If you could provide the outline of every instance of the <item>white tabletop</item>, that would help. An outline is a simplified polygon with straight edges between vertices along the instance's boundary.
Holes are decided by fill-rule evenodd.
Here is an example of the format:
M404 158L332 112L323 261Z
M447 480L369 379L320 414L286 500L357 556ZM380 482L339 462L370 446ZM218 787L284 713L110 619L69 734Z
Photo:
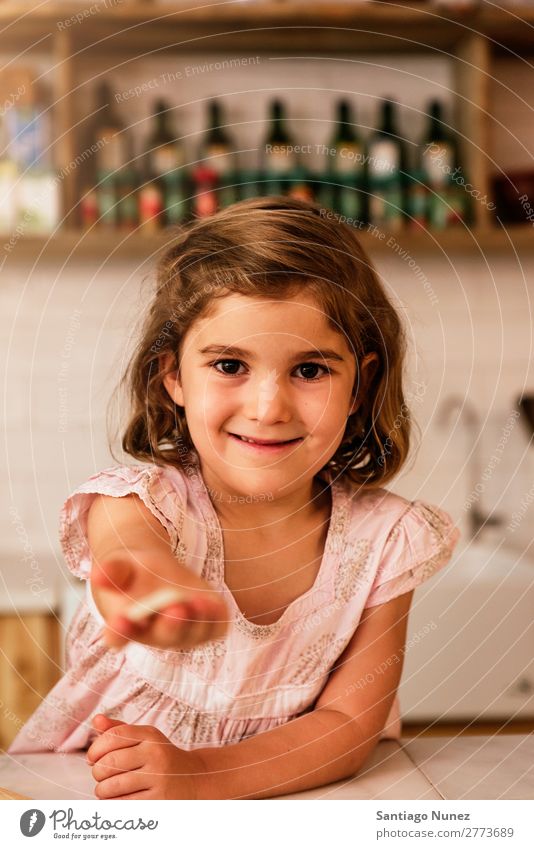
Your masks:
M534 734L489 736L463 735L452 738L434 737L379 742L368 761L354 778L284 797L290 799L418 799L534 799ZM85 751L71 754L42 753L0 757L0 786L34 799L93 799L95 782L85 758Z

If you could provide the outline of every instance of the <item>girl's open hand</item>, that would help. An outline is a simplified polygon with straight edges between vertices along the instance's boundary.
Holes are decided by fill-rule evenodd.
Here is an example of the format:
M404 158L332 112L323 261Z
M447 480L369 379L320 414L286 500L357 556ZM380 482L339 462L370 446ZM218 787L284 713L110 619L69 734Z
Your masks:
M226 606L220 595L209 585L180 564L175 558L158 552L125 552L97 562L93 561L91 580L93 592L107 624L104 634L104 639L109 648L119 648L131 640L164 649L188 649L207 641L221 638L225 635L228 625Z
M98 799L154 799L159 800L200 798L200 783L204 770L204 764L197 754L179 749L161 732L152 726L128 725L99 714L93 720L93 725L100 733L88 749L86 757L96 781L95 794Z

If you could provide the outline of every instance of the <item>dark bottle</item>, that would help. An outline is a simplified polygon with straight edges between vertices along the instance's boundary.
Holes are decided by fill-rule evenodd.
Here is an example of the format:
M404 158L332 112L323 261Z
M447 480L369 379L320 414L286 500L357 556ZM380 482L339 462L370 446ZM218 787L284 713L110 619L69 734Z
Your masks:
M328 151L332 158L331 166L328 170L337 175L349 175L354 176L362 173L364 160L363 151L363 145L359 136L353 127L353 117L351 105L347 100L340 100L337 105L337 122L335 131Z
M443 120L443 108L440 101L434 99L429 105L427 130L422 142L420 163L421 179L428 188L427 216L429 225L432 229L441 230L461 223L469 218L469 196L455 178L457 169L457 145L455 137L450 133Z
M285 177L297 167L297 162L293 140L286 127L285 110L283 103L279 100L273 100L270 105L270 115L268 132L262 150L262 167L264 179L267 183L266 194L272 194L285 193L285 182L279 178Z
M427 130L423 139L421 149L421 169L426 177L429 186L441 186L447 184L455 167L456 157L456 145L454 140L443 122L443 111L441 102L437 100L432 100L429 107Z
M169 113L169 108L166 102L162 100L158 100L155 105L155 110L152 122L152 130L146 141L145 151L146 170L157 178L161 177L182 166L184 161L183 147L170 126Z
M397 231L404 225L404 200L403 193L405 177L405 148L397 130L396 111L396 104L389 99L382 102L380 124L369 140L367 156L368 200L368 213L370 223L388 230Z
M388 178L397 175L404 170L405 160L404 145L397 130L396 105L392 100L383 100L381 108L381 118L380 125L370 138L368 146L368 172L370 177L374 179Z
M117 172L129 159L128 142L123 123L116 113L113 107L113 97L109 84L102 81L97 87L96 98L96 111L92 128L92 138L97 147L95 159L96 165L95 172Z
M234 146L230 137L224 126L224 119L222 107L217 100L211 100L208 105L208 128L204 137L202 149L202 157L206 166L221 176L227 176L235 170L235 161Z
M326 204L347 217L362 220L364 216L364 203L365 197L363 191L364 158L363 145L359 136L353 127L353 117L351 105L347 100L340 100L337 105L337 122L335 131L328 150L329 162L329 167L327 171L327 183L322 194Z

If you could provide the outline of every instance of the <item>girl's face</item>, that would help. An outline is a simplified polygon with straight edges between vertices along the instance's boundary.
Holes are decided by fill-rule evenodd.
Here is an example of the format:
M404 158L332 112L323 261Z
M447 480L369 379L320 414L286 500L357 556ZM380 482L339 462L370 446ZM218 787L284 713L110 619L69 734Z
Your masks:
M164 377L165 387L176 404L184 407L189 431L201 462L201 469L207 485L215 490L242 496L266 495L285 496L305 487L334 454L341 443L349 415L357 410L377 356L371 353L362 361L358 374L355 358L342 334L333 331L316 300L304 293L293 298L277 301L232 294L213 302L210 315L197 320L184 337L178 371Z

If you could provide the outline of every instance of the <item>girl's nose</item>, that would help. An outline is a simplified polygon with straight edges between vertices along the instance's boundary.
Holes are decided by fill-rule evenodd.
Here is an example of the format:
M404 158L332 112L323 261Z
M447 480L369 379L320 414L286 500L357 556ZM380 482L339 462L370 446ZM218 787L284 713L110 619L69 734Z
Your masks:
M250 418L267 425L279 422L286 422L291 420L291 410L290 401L284 388L281 384L277 372L274 370L269 372L257 381L254 388L249 387L248 412Z

